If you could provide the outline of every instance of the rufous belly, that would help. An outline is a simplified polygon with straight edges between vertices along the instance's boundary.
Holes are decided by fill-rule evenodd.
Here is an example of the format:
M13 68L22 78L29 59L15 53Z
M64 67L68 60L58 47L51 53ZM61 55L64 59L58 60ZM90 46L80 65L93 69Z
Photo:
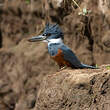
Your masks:
M57 63L60 67L61 68L65 66L71 67L71 64L67 61L64 59L64 57L63 53L61 49L59 49L57 55L55 56L50 57L55 61L57 62Z

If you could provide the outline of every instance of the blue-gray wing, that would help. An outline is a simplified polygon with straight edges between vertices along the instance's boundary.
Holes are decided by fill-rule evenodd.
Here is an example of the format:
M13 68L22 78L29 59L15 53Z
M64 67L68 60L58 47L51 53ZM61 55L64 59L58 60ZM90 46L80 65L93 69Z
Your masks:
M81 62L80 62L76 56L72 51L71 49L64 45L62 45L60 49L62 50L64 57L65 60L69 62L72 66L74 68L81 68L82 66Z

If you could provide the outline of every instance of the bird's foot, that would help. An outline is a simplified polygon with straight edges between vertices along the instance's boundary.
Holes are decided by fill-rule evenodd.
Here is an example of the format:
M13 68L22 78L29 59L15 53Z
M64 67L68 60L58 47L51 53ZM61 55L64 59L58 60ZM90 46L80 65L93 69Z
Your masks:
M62 66L64 67L61 67L59 71L61 71L67 68L67 66Z

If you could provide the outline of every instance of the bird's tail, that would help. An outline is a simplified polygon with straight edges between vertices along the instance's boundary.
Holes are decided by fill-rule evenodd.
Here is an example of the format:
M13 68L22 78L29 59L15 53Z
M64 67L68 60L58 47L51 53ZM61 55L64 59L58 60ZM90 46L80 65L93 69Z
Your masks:
M94 69L98 69L98 67L87 65L82 63L81 68L87 68Z

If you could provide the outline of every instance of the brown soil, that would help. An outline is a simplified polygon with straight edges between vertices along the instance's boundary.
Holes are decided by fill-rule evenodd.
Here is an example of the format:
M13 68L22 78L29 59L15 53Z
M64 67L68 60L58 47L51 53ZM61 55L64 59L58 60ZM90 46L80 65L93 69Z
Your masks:
M109 110L110 108L110 99L109 90L110 86L109 82L110 78L110 71L108 65L102 66L98 66L101 68L97 70L87 70L89 69L81 70L73 70L69 69L63 70L59 72L58 67L53 60L51 60L47 50L47 45L43 43L28 43L27 39L42 32L44 26L47 21L51 23L58 23L62 29L64 33L64 40L65 44L69 46L76 54L82 63L93 65L98 64L96 65L109 64L110 62L110 9L108 4L101 5L101 0L98 1L94 0L88 2L87 0L80 1L76 0L79 4L81 8L86 5L92 12L86 16L78 16L79 9L74 5L72 5L71 0L67 0L62 2L60 8L56 3L57 0L50 1L32 0L31 3L28 3L24 0L17 0L19 1L11 0L0 0L0 63L0 110L87 110ZM107 8L101 8L102 6ZM106 2L109 4L109 1Z
M86 70L88 69L82 70L72 70L68 69L57 73L50 76L46 76L41 84L40 89L39 89L35 107L34 110L109 110L110 108L110 93L109 95L110 87L110 70L107 70L103 68L95 70Z

